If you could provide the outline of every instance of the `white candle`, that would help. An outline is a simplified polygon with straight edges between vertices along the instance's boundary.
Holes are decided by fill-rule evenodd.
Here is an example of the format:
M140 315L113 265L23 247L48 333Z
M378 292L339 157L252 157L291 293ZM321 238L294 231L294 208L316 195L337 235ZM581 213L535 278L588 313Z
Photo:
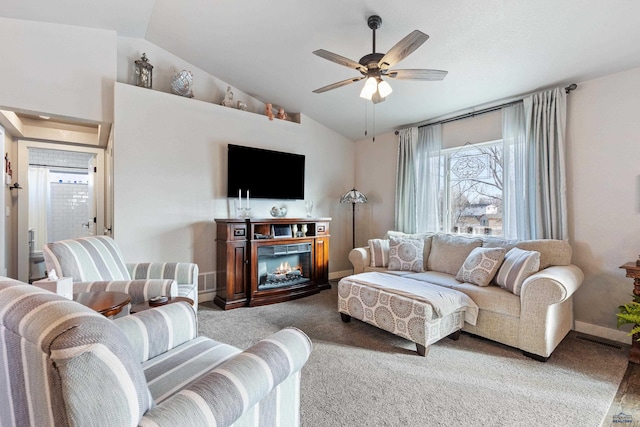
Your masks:
M238 208L241 208L242 207L241 198L241 189L239 189L238 204Z
M249 190L247 190L247 208L250 208L250 203Z

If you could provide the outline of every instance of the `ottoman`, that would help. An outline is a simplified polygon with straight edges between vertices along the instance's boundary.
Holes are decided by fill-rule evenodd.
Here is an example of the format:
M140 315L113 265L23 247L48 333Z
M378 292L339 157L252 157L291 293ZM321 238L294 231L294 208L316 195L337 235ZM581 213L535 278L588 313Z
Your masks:
M418 354L426 357L430 345L447 336L455 340L459 338L460 330L464 326L467 306L463 304L448 311L445 315L439 315L432 304L420 296L412 294L404 285L408 284L415 285L414 280L399 276L385 275L390 277L379 280L384 273L362 273L342 278L338 284L338 309L344 322L349 322L352 317L409 340L415 342ZM394 288L388 288L379 287L375 282L390 281L394 282ZM440 292L443 288L433 284ZM471 305L475 307L475 303L469 300ZM443 291L457 291L445 289Z

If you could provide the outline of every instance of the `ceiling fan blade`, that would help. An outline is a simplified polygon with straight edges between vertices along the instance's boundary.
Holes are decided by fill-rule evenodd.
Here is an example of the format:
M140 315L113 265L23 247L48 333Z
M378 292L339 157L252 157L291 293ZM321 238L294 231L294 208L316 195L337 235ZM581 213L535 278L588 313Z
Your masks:
M321 93L334 89L344 86L348 84L356 82L361 80L365 77L364 76L360 76L360 77L351 78L322 87L313 91L315 93Z
M390 49L380 60L378 64L381 69L388 69L404 59L424 43L430 37L418 30L414 30L408 35Z
M389 70L384 76L400 80L417 80L436 81L443 80L449 72L441 70L421 69L402 69L398 70Z
M344 66L350 68L366 73L367 69L366 67L357 62L347 58L331 52L327 51L323 49L320 49L313 52L316 55L328 60Z

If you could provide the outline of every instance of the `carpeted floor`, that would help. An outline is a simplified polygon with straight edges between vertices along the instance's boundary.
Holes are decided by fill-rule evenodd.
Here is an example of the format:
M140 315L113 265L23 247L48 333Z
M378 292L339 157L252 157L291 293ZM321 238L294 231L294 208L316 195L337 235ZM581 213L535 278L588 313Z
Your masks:
M308 333L315 347L302 372L301 397L301 419L303 427L374 426L600 426L616 393L627 366L627 353L618 349L579 339L571 332L545 364L523 356L518 350L463 333L458 341L445 339L433 345L427 357L418 356L413 343L354 319L348 324L341 321L337 309L337 291L335 283L332 289L301 299L268 306L223 311L209 302L199 306L199 333L244 349L285 326L294 326Z

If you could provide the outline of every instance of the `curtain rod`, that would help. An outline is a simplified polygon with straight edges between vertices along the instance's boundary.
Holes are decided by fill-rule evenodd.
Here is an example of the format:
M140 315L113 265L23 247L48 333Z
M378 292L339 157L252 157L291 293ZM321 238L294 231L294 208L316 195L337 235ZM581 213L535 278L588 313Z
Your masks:
M49 165L45 164L41 164L29 163L29 166L42 167L44 167L54 169L69 169L82 170L86 172L88 171L88 167L83 167L63 166Z
M419 126L417 127L420 128L436 124L442 124L455 121L462 119L468 118L498 110L508 106L514 105L522 101L522 99L513 101L495 106L463 114L457 116L427 124ZM577 84L574 83L564 88L567 95L568 94L577 88ZM400 134L397 129L394 133L396 135Z

